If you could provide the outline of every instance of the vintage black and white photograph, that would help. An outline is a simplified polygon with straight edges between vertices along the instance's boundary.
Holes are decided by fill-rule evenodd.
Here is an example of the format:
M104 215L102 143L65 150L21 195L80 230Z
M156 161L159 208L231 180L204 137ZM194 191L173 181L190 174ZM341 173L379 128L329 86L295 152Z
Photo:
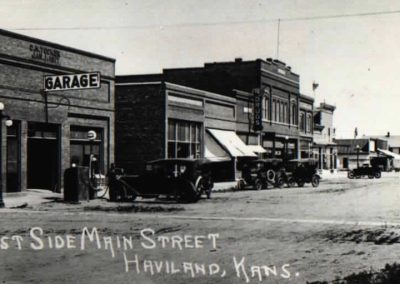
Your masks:
M400 62L400 2L395 0L196 0L0 0L0 283L150 283L226 283L383 284L400 283L400 103L399 70Z

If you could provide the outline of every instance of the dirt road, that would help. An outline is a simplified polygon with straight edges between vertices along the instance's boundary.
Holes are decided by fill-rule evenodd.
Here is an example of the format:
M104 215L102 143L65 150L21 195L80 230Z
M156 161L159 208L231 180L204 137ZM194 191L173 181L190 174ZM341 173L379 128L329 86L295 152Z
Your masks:
M113 203L97 200L77 205L65 204L56 200L32 208L18 209L7 209L1 212L0 247L0 277L3 283L229 283L303 283L309 281L330 280L370 268L378 269L389 263L398 262L400 247L400 177L391 175L378 180L352 180L342 179L322 182L318 189L310 188L231 192L215 193L210 200L203 199L195 204L179 204L166 200L139 200L133 204L127 203Z

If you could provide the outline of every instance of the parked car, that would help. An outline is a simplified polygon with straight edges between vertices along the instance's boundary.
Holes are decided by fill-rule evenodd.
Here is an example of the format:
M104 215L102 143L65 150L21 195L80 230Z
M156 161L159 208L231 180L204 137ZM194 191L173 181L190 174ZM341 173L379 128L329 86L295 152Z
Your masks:
M283 182L287 184L290 188L297 184L299 187L303 187L305 183L311 183L313 187L318 187L320 180L320 176L317 171L318 163L316 159L306 158L308 159L295 159L289 160L285 166L285 171L281 173L282 178ZM282 181L278 182L282 183Z
M371 179L376 178L381 178L381 169L378 167L372 167L368 165L364 165L362 166L349 171L348 174L348 178L352 179L355 178L360 178L366 176Z
M280 172L283 168L283 161L280 159L272 158L270 159L262 159L251 161L243 166L242 173L242 178L239 184L239 188L244 188L247 184L251 186L257 190L260 190L264 188L268 188L268 184L276 187L280 187L279 180Z
M177 201L190 203L198 201L203 193L210 199L213 183L211 177L211 167L212 161L204 159L163 159L148 162L142 174L138 175L129 175L125 174L119 169L115 169L110 172L109 177L110 199L114 201L121 199L129 199L133 200L138 196L145 198L152 198L162 196L174 197Z

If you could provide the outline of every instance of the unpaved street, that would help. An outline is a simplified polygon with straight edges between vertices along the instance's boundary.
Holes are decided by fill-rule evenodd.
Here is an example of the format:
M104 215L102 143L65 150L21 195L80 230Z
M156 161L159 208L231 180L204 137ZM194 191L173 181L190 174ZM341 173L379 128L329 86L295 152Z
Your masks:
M250 190L214 193L211 200L202 199L197 204L179 204L166 200L138 200L134 203L115 203L99 200L73 205L56 200L37 206L20 209L5 209L2 213L0 237L1 269L1 280L5 283L215 283L303 283L309 281L331 280L371 268L380 269L387 263L393 263L399 260L400 245L400 176L390 174L379 180L350 180L343 178L322 182L318 189L313 189L309 185L304 188L255 191Z

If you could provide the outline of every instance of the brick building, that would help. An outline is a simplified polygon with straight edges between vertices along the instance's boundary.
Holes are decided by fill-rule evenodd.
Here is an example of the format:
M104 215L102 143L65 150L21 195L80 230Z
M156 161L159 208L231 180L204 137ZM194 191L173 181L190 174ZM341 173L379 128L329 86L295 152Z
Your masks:
M206 63L204 67L190 68L164 69L162 74L130 75L116 77L116 163L132 172L138 172L145 162L154 159L173 157L183 157L232 158L239 170L241 161L257 156L264 158L274 157L288 159L300 157L300 151L309 158L313 134L313 98L301 95L299 91L299 76L291 71L291 68L281 61L269 59L265 60L244 61L237 59L233 62ZM200 130L199 145L185 145L182 143L192 143L190 136L184 141L179 138L179 128L194 127ZM304 123L304 129L299 127L299 122ZM196 151L190 147L198 147ZM235 149L241 149L239 154ZM179 139L175 139L176 134Z
M265 157L295 158L299 156L299 147L300 141L298 121L299 117L300 94L299 89L300 84L298 75L291 71L291 67L280 61L271 59L247 61L238 58L231 62L222 62L206 63L203 67L191 68L163 69L162 77L167 81L209 91L236 98L238 91L253 95L245 101L251 106L238 105L238 117L237 132L239 136L249 135L249 124L253 123L251 137L258 139L258 143L266 150ZM244 113L241 119L242 109L251 113ZM256 98L260 105L253 105ZM256 120L257 116L261 119ZM249 115L252 119L248 119Z
M0 30L0 100L5 106L2 116L9 116L13 121L13 125L6 128L2 122L1 143L1 173L4 192L17 192L30 188L40 188L61 191L63 180L63 171L74 163L78 165L87 165L90 153L97 155L100 169L105 170L114 159L114 95L115 63L114 59L11 32ZM101 72L101 87L97 89L60 91L44 93L43 89L44 75L55 75L94 72ZM95 130L98 137L90 143L87 136L88 130Z
M116 89L116 162L118 166L124 168L131 173L139 173L147 161L165 158L207 158L227 162L227 171L224 176L232 180L235 171L237 159L256 156L252 149L246 146L235 133L237 116L236 107L237 102L235 98L166 82L147 82L153 76L117 76Z

